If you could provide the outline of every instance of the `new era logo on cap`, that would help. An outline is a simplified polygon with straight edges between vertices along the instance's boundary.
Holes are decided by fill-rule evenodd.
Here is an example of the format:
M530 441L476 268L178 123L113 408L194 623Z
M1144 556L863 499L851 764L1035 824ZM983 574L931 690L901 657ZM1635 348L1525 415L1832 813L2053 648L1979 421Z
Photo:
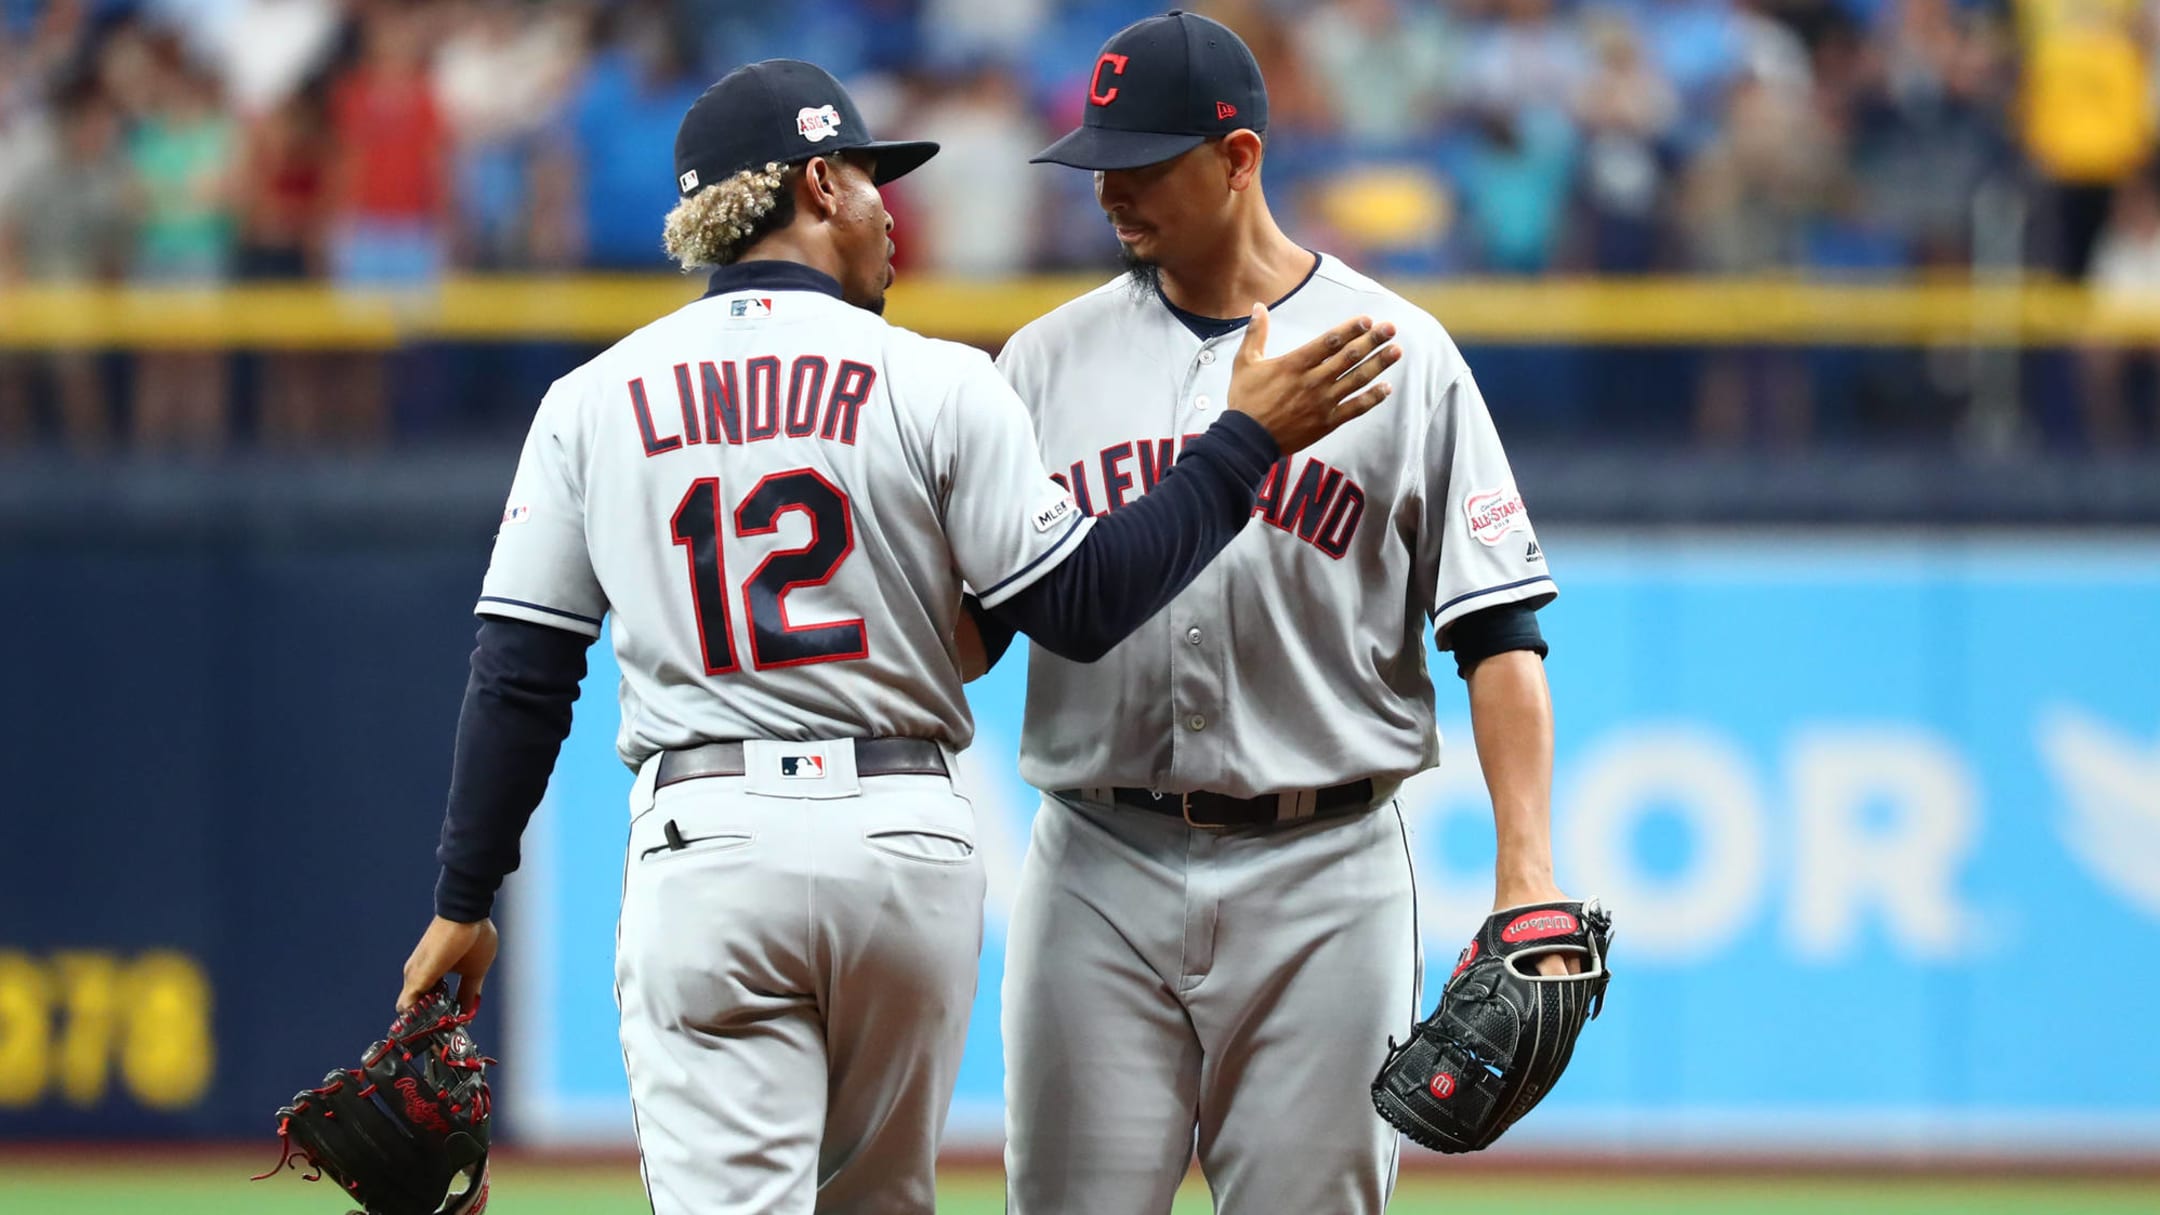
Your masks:
M1218 101L1215 106L1217 120L1226 120L1235 116L1238 112L1237 107L1227 102Z
M783 778L800 779L822 779L825 774L824 759L820 756L812 755L780 756L780 774Z

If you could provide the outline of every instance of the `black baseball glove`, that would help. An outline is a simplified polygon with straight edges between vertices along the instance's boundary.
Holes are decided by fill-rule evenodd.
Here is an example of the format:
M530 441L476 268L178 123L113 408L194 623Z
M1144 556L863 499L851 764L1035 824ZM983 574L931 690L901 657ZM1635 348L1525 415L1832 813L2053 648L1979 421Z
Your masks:
M277 1166L256 1180L280 1173L297 1155L315 1170L306 1180L328 1175L362 1205L365 1215L481 1215L487 1204L490 1097L484 1068L495 1061L481 1056L465 1028L471 1015L460 1015L446 985L440 984L395 1020L384 1039L368 1049L359 1068L332 1071L320 1087L304 1090L276 1113L284 1154ZM453 1194L450 1187L462 1175L465 1186Z
M1610 975L1605 963L1612 925L1609 915L1595 902L1550 902L1492 914L1462 954L1434 1012L1399 1046L1390 1038L1390 1053L1371 1086L1378 1114L1418 1144L1449 1154L1486 1148L1544 1097L1565 1069L1584 1023L1598 1014ZM1582 973L1548 978L1536 972L1537 957L1556 952L1580 956Z

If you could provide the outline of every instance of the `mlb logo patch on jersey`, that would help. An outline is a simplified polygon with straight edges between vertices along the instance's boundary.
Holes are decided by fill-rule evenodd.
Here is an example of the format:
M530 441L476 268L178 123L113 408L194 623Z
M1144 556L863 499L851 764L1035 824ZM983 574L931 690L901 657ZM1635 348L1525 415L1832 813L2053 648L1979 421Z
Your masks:
M1071 517L1077 509L1071 498L1066 496L1035 511L1033 515L1034 530L1039 533L1046 532L1059 523Z
M520 524L527 522L531 516L531 509L529 505L513 505L506 508L502 516L503 525Z
M779 758L780 774L783 778L798 779L822 779L825 775L825 766L823 757L815 755L786 755Z
M798 113L798 131L806 141L816 143L836 134L841 121L833 104L820 107L804 107Z
M731 301L729 314L733 317L769 317L772 312L772 298L744 298Z

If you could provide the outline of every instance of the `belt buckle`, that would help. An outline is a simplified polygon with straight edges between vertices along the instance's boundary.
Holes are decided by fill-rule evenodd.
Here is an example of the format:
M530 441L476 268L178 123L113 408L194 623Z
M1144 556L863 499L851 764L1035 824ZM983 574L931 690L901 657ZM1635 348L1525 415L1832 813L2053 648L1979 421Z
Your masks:
M1207 831L1220 832L1230 830L1231 824L1224 823L1210 823L1193 820L1191 812L1192 795L1189 791L1173 795L1179 798L1182 820L1191 828Z

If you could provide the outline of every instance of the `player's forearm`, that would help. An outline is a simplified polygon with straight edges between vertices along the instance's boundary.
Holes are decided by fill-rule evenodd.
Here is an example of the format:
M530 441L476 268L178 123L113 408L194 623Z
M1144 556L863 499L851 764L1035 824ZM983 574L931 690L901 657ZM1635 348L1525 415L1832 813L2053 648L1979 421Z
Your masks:
M568 732L590 640L583 635L516 620L483 617L459 721L450 790L437 855L441 867L435 894L436 915L465 924L487 917L502 879L519 865L521 833L544 792L561 744Z
M1099 519L1072 554L1042 578L990 611L1057 655L1081 662L1095 661L1151 618L1184 589L1250 520L1260 484L1281 453L1269 433L1248 416L1231 412L1188 446L1170 472L1139 500Z
M1017 633L1015 629L982 607L979 599L972 595L964 595L962 599L962 614L956 626L956 639L959 643L963 681L971 681L987 673L999 662Z
M1553 747L1552 707L1542 659L1530 650L1515 650L1483 658L1467 677L1472 722L1480 763L1493 802L1496 837L1496 907L1553 898L1555 889L1551 851L1550 800Z

